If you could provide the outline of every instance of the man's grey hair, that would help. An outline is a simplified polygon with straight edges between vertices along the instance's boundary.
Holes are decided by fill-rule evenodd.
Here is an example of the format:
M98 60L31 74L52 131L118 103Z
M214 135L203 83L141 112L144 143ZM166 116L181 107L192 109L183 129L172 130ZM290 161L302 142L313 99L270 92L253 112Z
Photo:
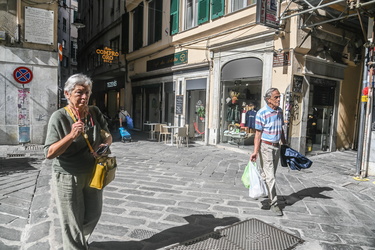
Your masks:
M69 77L67 81L65 82L64 91L68 92L70 94L75 88L78 85L86 87L89 87L90 91L90 95L91 94L92 86L92 80L87 76L83 74L79 73L80 74L75 74Z
M273 92L276 91L280 91L276 88L271 88L267 90L264 96L264 99L267 104L268 102L268 101L271 97Z

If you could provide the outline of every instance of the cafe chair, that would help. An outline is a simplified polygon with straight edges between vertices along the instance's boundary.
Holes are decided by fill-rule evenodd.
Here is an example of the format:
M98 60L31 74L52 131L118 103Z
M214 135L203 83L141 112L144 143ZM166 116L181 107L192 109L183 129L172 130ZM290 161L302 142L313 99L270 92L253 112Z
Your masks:
M164 142L167 143L167 138L172 134L167 130L169 129L165 126L167 125L161 124L160 125L159 141L160 143L160 139L164 137Z
M151 131L153 135L152 138L153 138L157 139L155 138L159 137L161 129L161 124L159 123L157 124L155 124L153 131ZM160 139L159 140L160 142Z
M189 134L188 125L187 123L184 127L180 127L175 135L177 147L181 146L183 142L185 142L187 147L188 147L189 139Z

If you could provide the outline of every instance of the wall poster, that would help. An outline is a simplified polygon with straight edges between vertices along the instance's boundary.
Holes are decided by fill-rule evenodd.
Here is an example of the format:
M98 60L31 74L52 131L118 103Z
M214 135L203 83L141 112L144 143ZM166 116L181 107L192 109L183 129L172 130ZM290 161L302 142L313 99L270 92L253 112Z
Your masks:
M29 114L30 98L30 89L28 88L23 88L18 90L18 116L19 136L19 142L23 143L31 141L30 140L30 118Z

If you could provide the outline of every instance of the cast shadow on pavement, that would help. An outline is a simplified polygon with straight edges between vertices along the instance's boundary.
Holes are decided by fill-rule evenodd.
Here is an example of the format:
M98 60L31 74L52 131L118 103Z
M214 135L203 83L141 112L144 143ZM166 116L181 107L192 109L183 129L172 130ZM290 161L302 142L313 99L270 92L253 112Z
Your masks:
M291 206L297 202L307 197L315 198L320 199L332 199L332 197L327 196L321 193L324 192L329 191L333 191L333 188L329 187L309 187L311 188L306 188L299 191L295 193L293 193L287 196L279 195L278 197L281 201L285 201L284 202L280 202L279 206L283 209L287 206Z
M4 176L13 174L18 173L26 172L32 170L36 170L36 168L32 166L31 162L35 164L39 160L36 158L24 157L22 158L0 158L0 176Z
M115 249L138 250L150 250L162 248L174 244L179 243L193 239L204 235L213 232L216 227L228 226L240 221L237 217L233 217L215 218L214 216L209 214L203 215L194 214L183 218L190 224L184 225L167 229L161 232L156 234L149 238L143 240L137 241L132 241L122 242L118 241L96 242L92 242L90 245L90 249L97 250L111 250Z

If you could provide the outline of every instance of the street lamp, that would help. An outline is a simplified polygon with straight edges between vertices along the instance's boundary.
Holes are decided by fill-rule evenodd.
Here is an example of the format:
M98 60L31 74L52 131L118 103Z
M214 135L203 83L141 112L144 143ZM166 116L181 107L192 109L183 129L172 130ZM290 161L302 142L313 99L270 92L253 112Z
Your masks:
M85 24L83 23L81 19L77 18L76 18L72 24L73 25L78 29L85 28Z

